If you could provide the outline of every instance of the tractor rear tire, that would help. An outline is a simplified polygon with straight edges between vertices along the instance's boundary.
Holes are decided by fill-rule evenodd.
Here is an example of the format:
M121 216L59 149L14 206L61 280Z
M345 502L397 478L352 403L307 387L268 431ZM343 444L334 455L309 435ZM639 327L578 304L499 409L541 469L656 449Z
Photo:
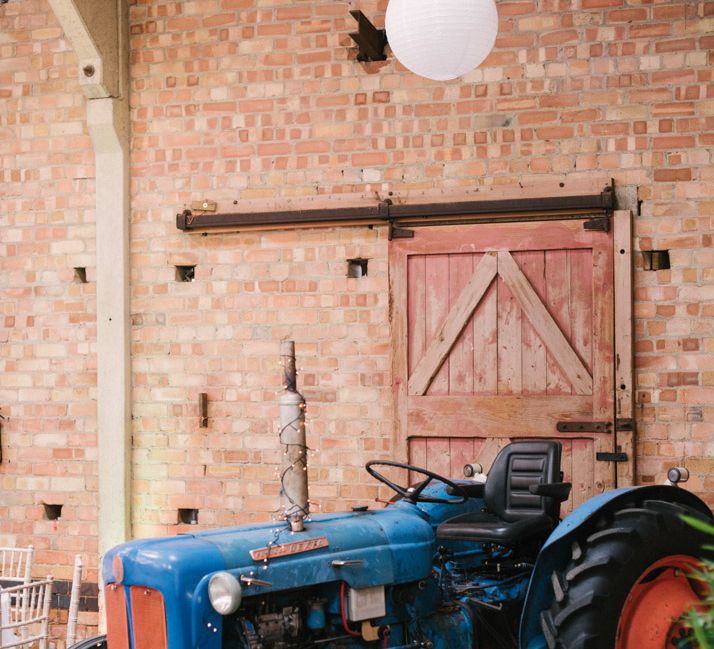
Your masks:
M81 641L70 648L71 649L107 649L106 635L102 635L94 638Z
M701 549L711 538L688 525L680 518L683 514L705 520L702 514L681 504L649 499L600 518L587 536L572 542L571 558L565 570L552 573L554 597L551 607L541 613L541 626L549 649L641 649L655 646L659 649L675 649L688 631L676 620L702 597L697 581L686 578L701 557L711 558L712 553ZM644 636L652 637L650 643L645 642Z

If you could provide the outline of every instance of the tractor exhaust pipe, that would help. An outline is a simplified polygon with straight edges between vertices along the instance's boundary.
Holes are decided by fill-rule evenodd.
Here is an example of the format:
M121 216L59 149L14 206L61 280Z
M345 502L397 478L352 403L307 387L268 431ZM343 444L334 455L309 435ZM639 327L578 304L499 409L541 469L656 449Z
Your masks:
M279 396L280 416L280 441L283 447L283 460L281 470L281 492L284 516L293 532L300 532L304 530L304 520L309 514L308 478L307 469L307 451L305 425L305 402L303 397L297 390L297 378L294 341L281 341L281 362L284 373L283 389Z

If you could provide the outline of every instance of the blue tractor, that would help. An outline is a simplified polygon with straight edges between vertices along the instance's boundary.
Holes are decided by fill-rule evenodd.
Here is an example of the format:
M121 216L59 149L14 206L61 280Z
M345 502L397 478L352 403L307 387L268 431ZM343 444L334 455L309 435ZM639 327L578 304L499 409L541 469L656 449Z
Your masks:
M683 515L711 522L713 513L698 497L673 485L615 489L592 498L560 522L560 504L568 498L570 485L562 482L558 441L514 442L500 451L485 481L452 480L424 469L394 462L369 462L366 471L395 491L394 500L384 508L359 507L345 513L319 515L307 520L302 531L292 531L287 522L250 525L123 544L105 555L103 566L108 635L78 643L74 649L365 649L670 649L693 646L680 619L683 612L698 605L705 592L695 573L707 539L683 520ZM403 486L389 476L396 469L420 477L412 487Z

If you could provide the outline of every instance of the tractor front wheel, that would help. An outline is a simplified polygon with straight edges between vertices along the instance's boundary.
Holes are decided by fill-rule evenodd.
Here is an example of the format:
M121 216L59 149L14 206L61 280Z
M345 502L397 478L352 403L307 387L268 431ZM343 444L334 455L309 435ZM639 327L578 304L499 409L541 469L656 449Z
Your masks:
M541 624L549 649L674 649L685 647L688 630L680 621L682 614L699 605L706 589L693 573L699 566L698 557L712 556L701 548L710 540L704 534L689 526L681 518L682 513L700 519L701 514L680 504L653 500L643 502L600 519L587 537L573 542L571 558L565 570L553 572L552 579L554 599L551 608L541 613Z

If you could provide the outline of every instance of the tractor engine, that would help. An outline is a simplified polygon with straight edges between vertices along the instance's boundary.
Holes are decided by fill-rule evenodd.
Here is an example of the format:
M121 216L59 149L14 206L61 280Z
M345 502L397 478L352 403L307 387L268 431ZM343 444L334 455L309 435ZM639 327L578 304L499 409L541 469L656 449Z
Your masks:
M306 609L298 605L291 605L283 606L275 602L263 601L257 604L255 611L247 610L240 615L233 615L224 622L223 640L223 647L237 646L244 646L250 649L285 649L299 646L310 640L310 635L305 633L307 629L306 622L311 606L309 602ZM318 601L317 608L318 612L315 617L320 615Z

